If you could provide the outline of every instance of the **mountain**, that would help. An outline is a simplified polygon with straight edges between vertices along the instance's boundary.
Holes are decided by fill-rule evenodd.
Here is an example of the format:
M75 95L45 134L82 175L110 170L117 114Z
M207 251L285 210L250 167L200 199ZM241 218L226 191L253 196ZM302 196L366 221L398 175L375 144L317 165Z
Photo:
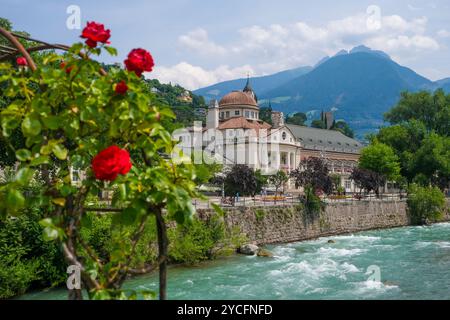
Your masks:
M273 108L288 113L296 111L329 110L333 108L337 110L335 116L346 120L360 135L377 128L382 124L383 114L396 104L402 91L416 91L433 87L434 83L411 70L394 62L385 54L376 51L372 52L358 48L353 50L348 54L341 54L327 60L305 75L296 78L273 89L260 94L261 98L271 99L275 101ZM278 103L282 96L282 102Z
M442 88L444 91L449 92L450 92L450 77L448 78L442 79L435 82L434 85L434 89L437 89Z
M269 98L274 110L282 111L286 114L300 111L307 113L309 118L317 118L322 110L335 112L335 118L347 121L361 139L367 132L372 132L383 124L383 114L394 106L398 102L401 92L407 90L413 92L421 90L434 90L441 88L450 93L450 77L434 82L395 62L386 53L363 46L359 46L348 51L342 50L333 56L323 58L311 69L295 77L291 76L300 69L294 69L292 74L287 71L281 73L283 80L276 85L277 78L280 74L258 78L270 80L268 86L259 86L254 79L251 83L259 99L260 105L267 105ZM235 85L226 87L223 83L195 91L195 93L202 95L208 100L209 96L204 93L219 87L221 95L230 91L242 89L246 79L241 79L236 82L229 81Z
M268 91L277 87L307 73L314 68L307 66L280 72L272 75L250 78L251 85L256 93L260 93ZM226 94L235 90L242 90L244 87L247 79L243 78L240 79L222 82L203 88L193 91L194 94L203 96L208 101L212 99L219 99Z

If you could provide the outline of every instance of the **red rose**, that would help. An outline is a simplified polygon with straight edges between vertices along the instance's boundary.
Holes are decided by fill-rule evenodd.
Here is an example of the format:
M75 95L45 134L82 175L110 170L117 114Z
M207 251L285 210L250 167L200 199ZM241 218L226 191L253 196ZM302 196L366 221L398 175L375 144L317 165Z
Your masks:
M154 62L153 58L149 52L143 49L139 48L138 49L134 49L128 54L128 58L124 62L126 67L128 71L135 71L136 75L140 77L144 71L151 72L154 66Z
M116 146L111 146L99 153L92 161L92 168L96 179L101 180L112 181L116 179L119 174L123 175L127 174L130 170L132 166L129 153L127 151Z
M25 57L18 57L16 60L17 65L22 66L27 66L28 64L28 63Z
M118 94L124 94L128 91L128 87L126 83L123 80L116 84L115 88L115 92Z
M89 47L94 48L97 46L97 42L105 43L107 44L111 43L107 40L111 37L109 29L105 30L104 26L105 25L94 22L88 22L86 27L83 29L81 37L87 39L85 43L89 46Z
M65 72L68 74L70 74L71 70L72 72L73 67L70 67L72 66L66 68L66 64L63 60L60 64L60 68L63 69L65 69Z

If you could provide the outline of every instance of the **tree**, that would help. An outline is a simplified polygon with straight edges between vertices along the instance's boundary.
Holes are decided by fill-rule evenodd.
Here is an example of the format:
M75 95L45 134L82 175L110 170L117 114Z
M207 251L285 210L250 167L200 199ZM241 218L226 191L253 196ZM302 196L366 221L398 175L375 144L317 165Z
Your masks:
M304 126L306 121L307 121L307 117L305 113L301 112L298 112L292 115L288 116L287 115L286 122L288 124L296 125L303 126Z
M257 190L258 184L255 173L252 169L245 165L234 165L231 169L226 175L224 180L225 188L225 193L229 196L234 196L239 193L242 196L254 196Z
M333 183L331 178L329 175L329 170L326 164L323 159L312 157L307 159L303 165L304 169L303 171L301 167L291 172L290 176L294 179L295 185L298 189L299 186L308 187L312 188L316 193L323 192L327 194L331 194L333 189Z
M407 199L408 211L412 222L416 224L425 224L438 221L443 215L445 208L445 195L436 187L426 186L428 187L421 187L413 183L408 190L408 201Z
M269 107L261 107L259 113L259 119L271 125L273 124L272 121L272 110L273 112L271 105L267 106Z
M422 122L428 131L434 130L437 133L441 135L448 136L450 132L450 95L446 95L442 89L440 89L432 93L425 91L414 93L404 92L401 94L401 98L397 105L385 114L385 120L395 125L415 120Z
M392 148L382 143L376 142L362 149L361 154L359 161L359 167L365 169L378 173L383 176L388 180L395 181L399 178L400 174L400 165L397 157Z
M311 124L311 127L321 129L326 129L326 125L325 122L319 119L315 119L317 120L313 120Z
M379 196L379 189L384 185L386 181L384 176L376 172L367 169L361 168L354 168L350 177L351 180L353 180L360 190L363 190L368 193L374 191L377 196Z
M450 138L431 133L424 139L420 148L413 155L410 162L410 166L411 172L413 172L417 181L421 181L423 185L431 184L440 187L442 190L449 187L450 175Z
M341 175L337 174L331 174L330 177L332 181L333 189L333 191L339 194L339 195L344 192L342 185L342 179Z
M373 142L378 141L391 147L399 159L401 170L400 172L410 183L416 175L411 165L414 155L421 146L427 134L426 126L422 122L415 120L410 120L410 121L400 124L387 127L381 128L378 134L374 139Z
M255 171L255 176L257 183L255 194L256 194L260 193L267 184L268 182L268 176L263 174L262 173L260 169L259 169Z
M354 132L351 128L345 121L341 120L334 122L331 128L331 130L339 131L340 132L346 136L352 138L354 138Z
M164 125L164 120L175 116L162 105L141 79L140 74L151 69L151 55L144 50L140 50L128 60L127 70L112 67L107 74L93 58L105 51L113 55L117 50L104 44L94 47L77 42L64 57L54 53L48 54L36 70L7 63L0 64L0 84L10 99L9 105L0 111L1 138L16 156L18 166L14 179L0 186L0 220L23 214L30 208L38 208L47 214L41 221L45 239L59 243L67 263L80 267L83 286L91 299L134 299L137 293L120 289L127 276L159 269L159 294L161 299L166 299L167 264L168 250L167 223L171 221L187 226L194 212L191 199L198 196L194 184L195 169L191 163L178 163L165 155L171 154L175 145ZM113 200L114 211L104 213L111 216L114 230L121 233L121 238L112 241L112 252L105 260L98 257L92 247L83 240L81 234L92 227L86 217L88 211L97 212L98 208L89 207L88 197L96 197L105 186L116 194ZM132 260L146 227L152 219L156 225L158 260L156 264L132 266ZM88 177L79 185L72 184L70 174L72 167L85 171ZM16 149L12 142L14 129L20 131L25 140L24 148ZM41 187L25 194L26 187L34 180L41 180ZM70 298L82 299L81 290L69 290ZM127 90L118 92L117 87L119 83L125 84ZM138 292L148 298L150 292ZM130 61L141 54L139 61Z
M211 182L217 174L223 170L223 165L216 162L213 158L208 156L201 151L200 150L200 155L203 159L202 163L194 165L196 174L194 181L197 186L200 186ZM192 162L194 162L196 152L194 152L191 157Z
M289 179L288 175L283 171L281 170L279 171L277 171L276 174L270 176L269 179L269 183L270 183L275 186L275 196L277 196L278 192L278 191Z
M442 189L448 187L450 181L448 165L449 161L448 147L448 138L450 130L450 95L446 95L442 90L438 90L432 93L426 91L415 93L403 92L398 104L385 115L385 119L390 122L393 126L381 129L375 140L390 146L395 152L400 161L401 173L406 179L408 183L416 182L422 185L434 184Z

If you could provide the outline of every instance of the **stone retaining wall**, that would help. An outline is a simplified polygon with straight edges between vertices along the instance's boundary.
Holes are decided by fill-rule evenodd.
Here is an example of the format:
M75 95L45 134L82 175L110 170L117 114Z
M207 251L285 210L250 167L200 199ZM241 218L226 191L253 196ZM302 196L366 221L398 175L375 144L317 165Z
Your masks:
M373 229L406 226L410 224L407 212L406 203L402 201L362 201L360 202L328 204L324 212L318 217L314 219L307 217L299 206L248 207L225 209L225 223L230 228L237 227L247 236L248 241L259 245L264 244L293 242L325 236L356 232ZM200 217L211 214L211 210L199 210ZM450 221L450 214L448 209L444 221Z

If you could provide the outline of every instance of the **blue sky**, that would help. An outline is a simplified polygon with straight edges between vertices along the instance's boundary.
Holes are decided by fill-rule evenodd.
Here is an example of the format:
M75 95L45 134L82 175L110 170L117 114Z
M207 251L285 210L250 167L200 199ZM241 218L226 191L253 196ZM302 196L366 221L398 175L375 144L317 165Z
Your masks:
M442 0L421 1L417 0L400 1L317 1L281 0L276 1L260 0L191 0L111 1L41 0L37 1L13 0L0 0L0 15L12 21L16 29L28 31L32 36L43 40L68 44L79 40L80 30L71 30L66 27L66 21L69 16L66 12L68 5L78 5L81 11L82 28L88 21L94 20L103 23L112 30L112 45L119 49L119 57L104 60L108 62L122 61L131 48L142 47L152 52L157 65L154 72L145 76L158 78L162 81L180 83L191 90L220 81L244 77L248 72L252 75L264 75L299 66L313 65L326 55L332 55L342 49L349 49L362 43L372 48L385 51L396 61L433 80L450 77L450 1Z

